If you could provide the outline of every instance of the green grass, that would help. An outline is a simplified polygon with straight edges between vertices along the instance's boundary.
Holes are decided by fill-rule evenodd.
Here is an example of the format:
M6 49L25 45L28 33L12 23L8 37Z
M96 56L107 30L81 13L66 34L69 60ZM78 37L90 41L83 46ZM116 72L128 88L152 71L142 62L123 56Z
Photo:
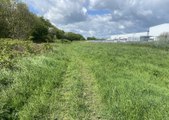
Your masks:
M63 44L55 45L54 49L52 52L32 57L27 57L21 58L16 62L18 69L14 71L4 68L0 70L0 118L5 119L13 119L28 120L37 119L44 120L49 119L54 120L58 119L71 120L99 120L97 119L106 120L169 120L169 68L169 52L165 50L141 45L94 43L76 42L71 44Z

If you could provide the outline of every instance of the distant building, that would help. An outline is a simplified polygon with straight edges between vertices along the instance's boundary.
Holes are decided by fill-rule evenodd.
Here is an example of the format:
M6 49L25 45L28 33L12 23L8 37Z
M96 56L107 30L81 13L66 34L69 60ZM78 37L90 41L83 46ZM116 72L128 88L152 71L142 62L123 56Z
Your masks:
M140 36L147 36L147 32L139 32L141 33L137 33L123 34L113 35L111 36L111 40L114 40L116 42L121 42L134 41L140 41Z
M121 42L136 41L149 41L156 40L158 36L159 36L164 33L169 32L169 23L167 24L163 24L151 27L149 29L147 32L142 32L136 33L124 34L112 35L110 39L111 40L113 40L115 42Z
M157 37L164 33L169 32L169 23L167 24L163 24L151 27L150 28L150 34L149 32L150 36Z

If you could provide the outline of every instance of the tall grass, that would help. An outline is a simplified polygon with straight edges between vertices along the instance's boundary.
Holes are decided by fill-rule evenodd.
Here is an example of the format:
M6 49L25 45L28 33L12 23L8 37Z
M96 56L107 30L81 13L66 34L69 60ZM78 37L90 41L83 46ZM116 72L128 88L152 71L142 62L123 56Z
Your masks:
M84 119L120 120L169 120L169 63L169 52L163 49L159 49L142 45L103 43L94 43L76 42L71 44L60 44L55 47L53 52L48 53L32 57L26 57L21 59L16 63L19 68L15 71L4 68L0 70L0 118L5 119L18 119L25 120L40 119L44 120L49 119L53 120L58 119L73 119L77 120Z
M5 119L20 119L24 120L39 119L47 119L51 118L55 119L56 115L55 114L55 108L54 104L57 100L57 95L59 95L58 91L60 86L62 85L63 77L67 67L67 58L64 52L64 50L57 53L56 49L54 53L50 53L49 53L45 55L36 56L32 58L30 57L22 58L22 59L18 61L17 66L19 67L16 71L12 71L8 69L1 69L0 72L0 83L1 87L0 92L1 97L0 98L0 118ZM57 54L55 54L56 51Z
M155 49L150 47L138 46L133 46L121 44L90 44L92 43L84 45L80 45L78 51L81 55L83 60L87 62L90 66L90 68L95 75L95 79L96 79L99 85L100 94L102 97L102 101L106 107L104 111L102 111L104 114L106 119L124 120L125 119L130 120L157 119L169 119L169 89L168 91L169 85L169 73L168 69L169 65L168 61L169 59L169 52L159 49Z

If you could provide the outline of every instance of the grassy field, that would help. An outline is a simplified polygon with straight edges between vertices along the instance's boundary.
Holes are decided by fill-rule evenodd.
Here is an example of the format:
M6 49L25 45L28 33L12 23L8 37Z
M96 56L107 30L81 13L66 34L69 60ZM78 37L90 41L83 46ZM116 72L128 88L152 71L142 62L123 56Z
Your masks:
M17 68L15 71L10 69L2 68L0 71L0 119L5 120L48 120L46 119L55 120L168 120L169 118L169 51L164 50L142 45L131 45L123 44L74 42L70 44L56 44L53 51L35 56L27 57L23 57L17 60Z

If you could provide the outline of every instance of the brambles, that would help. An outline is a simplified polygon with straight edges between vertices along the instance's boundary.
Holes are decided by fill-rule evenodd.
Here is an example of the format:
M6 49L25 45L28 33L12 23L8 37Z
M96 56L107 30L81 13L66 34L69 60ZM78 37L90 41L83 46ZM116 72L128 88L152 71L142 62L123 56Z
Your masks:
M17 59L16 58L23 56L27 56L35 54L39 54L52 49L52 46L51 45L46 43L42 44L37 44L33 43L30 41L10 40L12 39L0 39L0 68L5 67L12 68L16 62Z

